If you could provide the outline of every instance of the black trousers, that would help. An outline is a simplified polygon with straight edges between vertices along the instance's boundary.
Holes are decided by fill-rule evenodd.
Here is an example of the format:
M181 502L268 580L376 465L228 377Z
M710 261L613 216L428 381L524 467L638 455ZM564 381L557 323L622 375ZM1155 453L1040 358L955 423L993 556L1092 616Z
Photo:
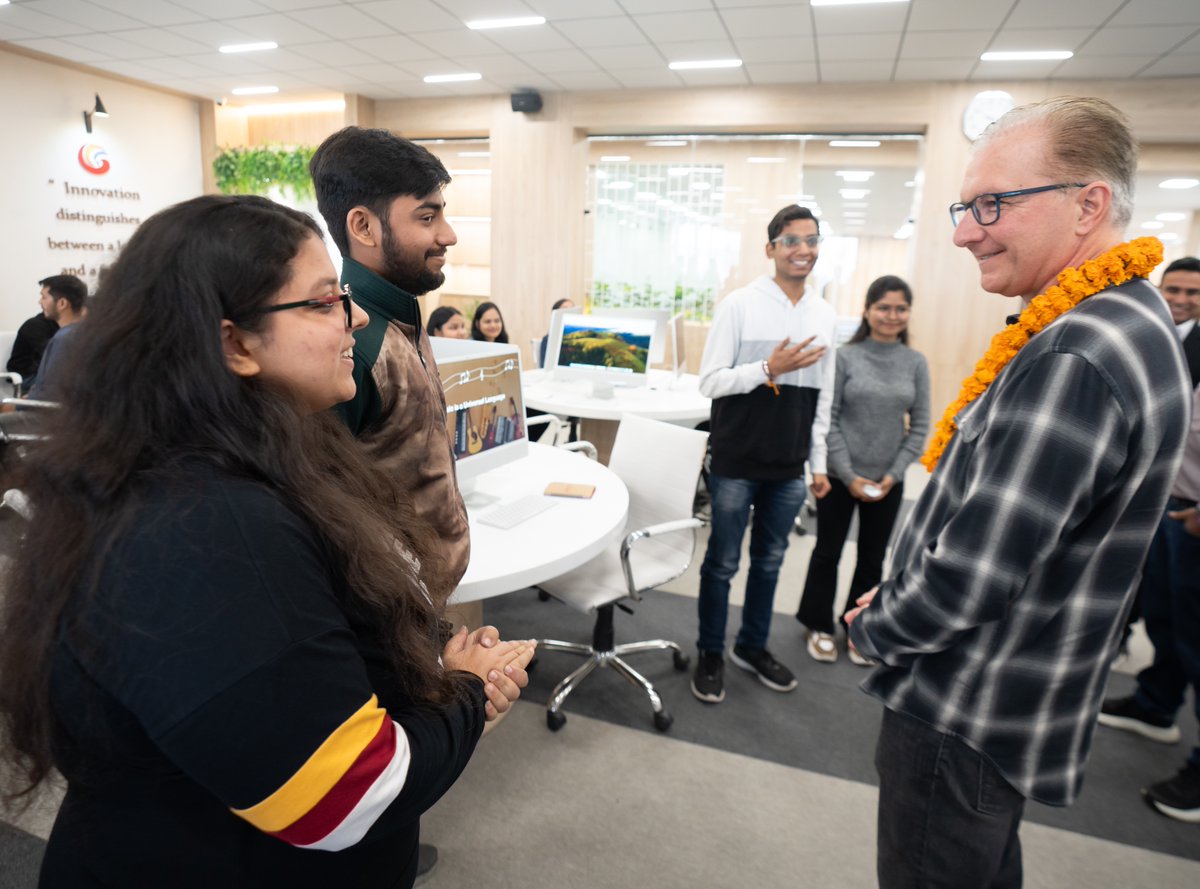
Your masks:
M1023 813L1025 798L1007 782L990 761L958 739L909 716L885 708L875 758L880 784L877 830L877 875L880 889L1021 889L1023 870L1018 830Z
M903 484L898 482L882 500L869 503L852 498L847 485L830 476L831 491L817 502L817 539L810 561L805 585L797 617L810 630L831 633L835 632L833 609L836 594L838 566L855 509L859 515L858 558L844 612L854 607L855 598L880 583L886 549L903 499Z

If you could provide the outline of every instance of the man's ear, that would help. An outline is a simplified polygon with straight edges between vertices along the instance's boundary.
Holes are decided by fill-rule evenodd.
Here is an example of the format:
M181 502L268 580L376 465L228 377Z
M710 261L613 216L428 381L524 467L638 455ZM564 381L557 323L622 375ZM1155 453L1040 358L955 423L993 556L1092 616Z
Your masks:
M1077 199L1079 210L1077 225L1077 233L1082 234L1089 234L1099 225L1103 222L1111 219L1112 197L1111 185L1102 181L1095 181L1082 188Z
M230 370L236 375L247 378L257 376L262 368L255 357L255 349L261 341L261 336L243 330L224 318L221 322L220 336L226 363Z
M347 214L346 223L348 239L351 244L357 243L365 248L373 249L379 246L382 232L382 227L377 216L366 207L359 205L351 209Z

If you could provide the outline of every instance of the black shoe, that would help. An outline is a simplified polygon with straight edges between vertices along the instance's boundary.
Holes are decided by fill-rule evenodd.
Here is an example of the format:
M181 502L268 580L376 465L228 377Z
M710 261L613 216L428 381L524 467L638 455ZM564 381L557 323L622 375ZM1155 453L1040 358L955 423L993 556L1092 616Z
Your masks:
M1172 818L1189 823L1200 823L1200 765L1188 762L1180 772L1172 778L1152 785L1142 791L1149 804L1159 812Z
M438 860L438 851L436 847L428 844L420 843L418 849L418 867L414 887L424 882L436 867Z
M1160 716L1142 707L1133 695L1127 697L1104 700L1098 719L1099 723L1106 726L1136 733L1160 743L1173 744L1180 740L1181 732L1172 720Z
M791 671L779 662L765 649L751 649L735 645L730 651L730 658L734 664L750 672L755 673L760 681L769 688L781 692L787 692L796 688L797 682Z
M698 655L697 664L692 676L691 687L693 695L701 701L708 703L719 703L724 700L725 694L723 681L724 667L724 660L720 653L700 650Z

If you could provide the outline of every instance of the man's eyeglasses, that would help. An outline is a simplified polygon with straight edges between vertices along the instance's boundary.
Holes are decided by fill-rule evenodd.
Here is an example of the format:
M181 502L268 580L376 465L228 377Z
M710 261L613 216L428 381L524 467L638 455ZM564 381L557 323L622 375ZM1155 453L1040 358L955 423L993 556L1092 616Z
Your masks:
M804 237L796 235L785 235L772 239L769 243L779 245L786 249L790 249L795 248L803 244L807 246L811 249L816 249L823 239L819 236L810 236Z
M263 314L304 307L316 308L321 307L331 307L340 301L345 314L346 328L353 328L352 303L352 294L349 285L343 285L338 294L306 300L298 301L271 306L262 310Z
M967 203L958 202L950 205L949 210L953 225L957 227L969 209L980 226L987 226L996 223L1000 217L1002 203L1005 199L1069 188L1081 188L1087 185L1080 183L1056 184L997 193L987 193L979 195Z

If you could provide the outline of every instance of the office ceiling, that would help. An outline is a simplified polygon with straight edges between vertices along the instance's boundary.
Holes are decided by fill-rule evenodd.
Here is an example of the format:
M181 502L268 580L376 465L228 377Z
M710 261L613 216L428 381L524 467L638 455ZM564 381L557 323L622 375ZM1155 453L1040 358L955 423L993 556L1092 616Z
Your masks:
M192 95L255 103L323 98L346 91L377 99L504 93L527 87L548 91L767 84L935 80L1154 78L1200 75L1200 2L1196 0L916 0L868 5L811 7L808 0L15 0L0 7L0 41ZM983 62L980 53L1001 50L1072 50L1067 61ZM486 31L468 30L467 20L524 15L545 16L545 25ZM669 61L742 58L740 69L670 71ZM219 45L275 40L278 50L222 55ZM427 85L423 76L478 71L481 81ZM268 98L235 99L234 87L277 86L280 92Z

